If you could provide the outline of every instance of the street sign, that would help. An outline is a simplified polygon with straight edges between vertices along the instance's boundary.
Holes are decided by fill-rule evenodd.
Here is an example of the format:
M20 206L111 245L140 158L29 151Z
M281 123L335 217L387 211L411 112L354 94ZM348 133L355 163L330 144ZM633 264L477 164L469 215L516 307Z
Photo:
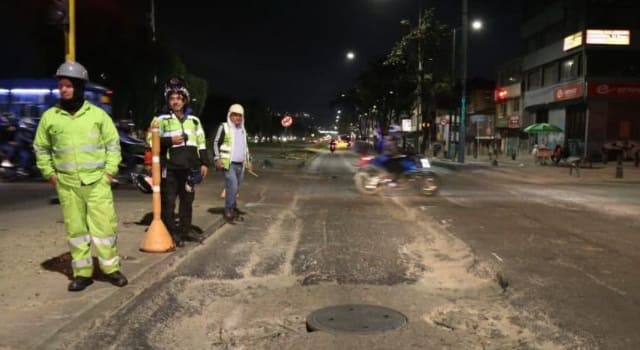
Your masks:
M281 120L281 125L286 128L292 125L293 121L292 117L289 115L285 115Z

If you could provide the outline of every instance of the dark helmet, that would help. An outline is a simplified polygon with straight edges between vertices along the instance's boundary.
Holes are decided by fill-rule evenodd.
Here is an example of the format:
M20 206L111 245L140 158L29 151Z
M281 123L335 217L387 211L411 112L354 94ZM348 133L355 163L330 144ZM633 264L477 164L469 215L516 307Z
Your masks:
M138 189L139 190L143 193L149 194L154 192L153 191L151 177L147 176L143 174L131 174L132 180L133 182Z
M188 91L186 82L181 78L177 77L173 77L166 82L164 88L164 95L165 101L168 101L170 95L174 93L180 93L183 97L185 99L185 103L188 103L190 99L189 91Z

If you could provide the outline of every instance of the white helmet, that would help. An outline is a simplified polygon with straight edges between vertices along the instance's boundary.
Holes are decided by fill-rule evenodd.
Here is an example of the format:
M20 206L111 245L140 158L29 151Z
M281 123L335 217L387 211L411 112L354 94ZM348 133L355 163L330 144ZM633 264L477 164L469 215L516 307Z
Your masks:
M231 113L236 113L241 115L244 116L244 108L239 104L234 104L230 106L230 107L228 112L230 116Z
M89 78L88 72L85 67L78 63L73 61L68 61L59 66L58 70L56 72L56 77L60 78L63 77L79 79L88 82Z

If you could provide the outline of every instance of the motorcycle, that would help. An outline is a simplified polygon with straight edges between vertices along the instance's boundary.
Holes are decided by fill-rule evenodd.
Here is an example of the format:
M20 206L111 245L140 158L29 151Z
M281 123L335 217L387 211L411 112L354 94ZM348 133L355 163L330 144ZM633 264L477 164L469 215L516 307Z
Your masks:
M361 194L374 195L380 193L383 189L399 187L404 188L408 186L414 187L419 194L427 196L431 196L437 192L438 186L435 173L431 170L430 161L426 158L421 158L414 156L401 155L396 157L390 158L383 156L376 157L372 156L362 156L357 165L359 169L354 176L354 180L356 188ZM395 182L392 171L397 171L399 174ZM394 166L395 170L390 170L390 161Z

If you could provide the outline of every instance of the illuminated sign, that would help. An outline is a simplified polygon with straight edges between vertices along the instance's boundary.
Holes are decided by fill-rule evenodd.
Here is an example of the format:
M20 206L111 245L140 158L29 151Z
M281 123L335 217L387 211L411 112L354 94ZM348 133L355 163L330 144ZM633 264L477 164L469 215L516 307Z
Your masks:
M640 98L640 84L636 83L620 82L589 82L588 87L588 95L596 97L605 97L626 98L635 99Z
M583 90L582 83L575 83L573 84L569 84L558 87L554 89L554 101L561 101L575 99L583 96Z
M573 48L581 46L583 42L583 35L582 31L575 33L568 36L564 38L564 40L563 51L567 51Z
M587 30L586 41L587 44L612 45L630 45L630 30L593 30L589 29L591 30Z
M412 124L412 120L410 119L402 119L402 124L401 129L403 132L407 132L414 131Z
M494 91L494 100L497 101L502 101L506 100L509 96L509 95L508 91L504 88L499 88Z

